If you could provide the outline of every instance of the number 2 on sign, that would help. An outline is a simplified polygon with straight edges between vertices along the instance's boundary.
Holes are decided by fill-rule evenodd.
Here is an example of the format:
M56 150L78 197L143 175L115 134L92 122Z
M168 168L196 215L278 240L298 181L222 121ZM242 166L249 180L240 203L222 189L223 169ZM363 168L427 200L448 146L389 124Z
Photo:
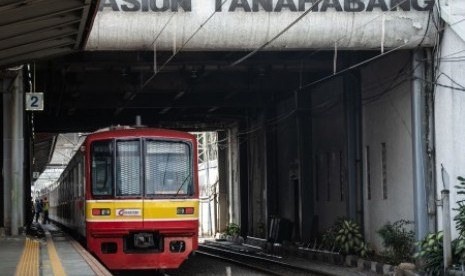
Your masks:
M38 108L39 106L39 97L37 96L31 96L31 101L30 106L34 108Z
M39 110L43 110L44 103L43 102L43 93L39 93L38 92L34 93L26 93L26 110L34 111Z

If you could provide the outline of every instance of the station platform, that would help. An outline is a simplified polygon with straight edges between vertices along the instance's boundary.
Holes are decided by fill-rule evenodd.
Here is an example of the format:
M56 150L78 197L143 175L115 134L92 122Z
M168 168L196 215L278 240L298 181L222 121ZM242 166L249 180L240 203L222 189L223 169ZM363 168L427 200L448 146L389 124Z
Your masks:
M73 239L65 234L58 228L52 224L45 224L33 223L27 235L12 236L0 237L0 275L11 276L61 276L65 275L88 276L101 275L108 276L113 275L89 253L77 242Z

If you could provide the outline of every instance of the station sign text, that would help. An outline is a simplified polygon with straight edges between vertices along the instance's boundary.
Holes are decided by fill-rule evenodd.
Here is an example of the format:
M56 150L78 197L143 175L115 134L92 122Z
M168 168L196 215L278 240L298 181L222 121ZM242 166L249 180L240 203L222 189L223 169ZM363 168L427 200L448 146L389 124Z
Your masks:
M397 11L427 11L431 10L434 4L434 0L355 0L233 0L229 1L219 0L210 0L216 12L234 12L238 11L249 12L279 12L284 11L303 12L311 8L313 12L324 12L328 11L347 12ZM163 12L167 11L176 12L181 11L188 12L192 12L192 0L101 0L99 9L100 11L111 10L117 12ZM194 2L203 5L208 1L203 0Z

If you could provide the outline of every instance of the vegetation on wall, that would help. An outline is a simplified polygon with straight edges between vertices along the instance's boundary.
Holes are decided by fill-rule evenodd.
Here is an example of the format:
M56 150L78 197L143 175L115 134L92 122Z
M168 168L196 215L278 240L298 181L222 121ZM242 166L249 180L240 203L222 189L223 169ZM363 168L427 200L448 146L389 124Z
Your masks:
M390 222L387 223L377 231L377 232L383 240L383 244L387 250L384 255L387 257L388 262L392 264L398 264L402 262L408 262L412 261L412 254L414 250L414 230L407 230L408 225L413 224L413 222L401 219L391 224Z
M457 190L457 196L462 198L456 202L458 207L454 209L458 212L454 219L456 223L456 228L459 235L455 243L454 250L454 254L460 263L465 263L465 198L462 197L465 195L465 178L461 177L457 177L461 184L454 186Z

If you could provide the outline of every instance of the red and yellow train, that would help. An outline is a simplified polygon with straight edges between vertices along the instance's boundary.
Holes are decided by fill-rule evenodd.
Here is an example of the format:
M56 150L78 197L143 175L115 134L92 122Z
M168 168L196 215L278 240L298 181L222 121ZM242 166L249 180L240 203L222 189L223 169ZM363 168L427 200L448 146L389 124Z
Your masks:
M199 201L196 137L188 133L170 130L139 128L113 128L89 134L66 168L57 182L49 188L49 215L51 219L65 226L86 239L87 249L96 256L111 270L144 269L162 269L177 268L198 246L198 223Z

